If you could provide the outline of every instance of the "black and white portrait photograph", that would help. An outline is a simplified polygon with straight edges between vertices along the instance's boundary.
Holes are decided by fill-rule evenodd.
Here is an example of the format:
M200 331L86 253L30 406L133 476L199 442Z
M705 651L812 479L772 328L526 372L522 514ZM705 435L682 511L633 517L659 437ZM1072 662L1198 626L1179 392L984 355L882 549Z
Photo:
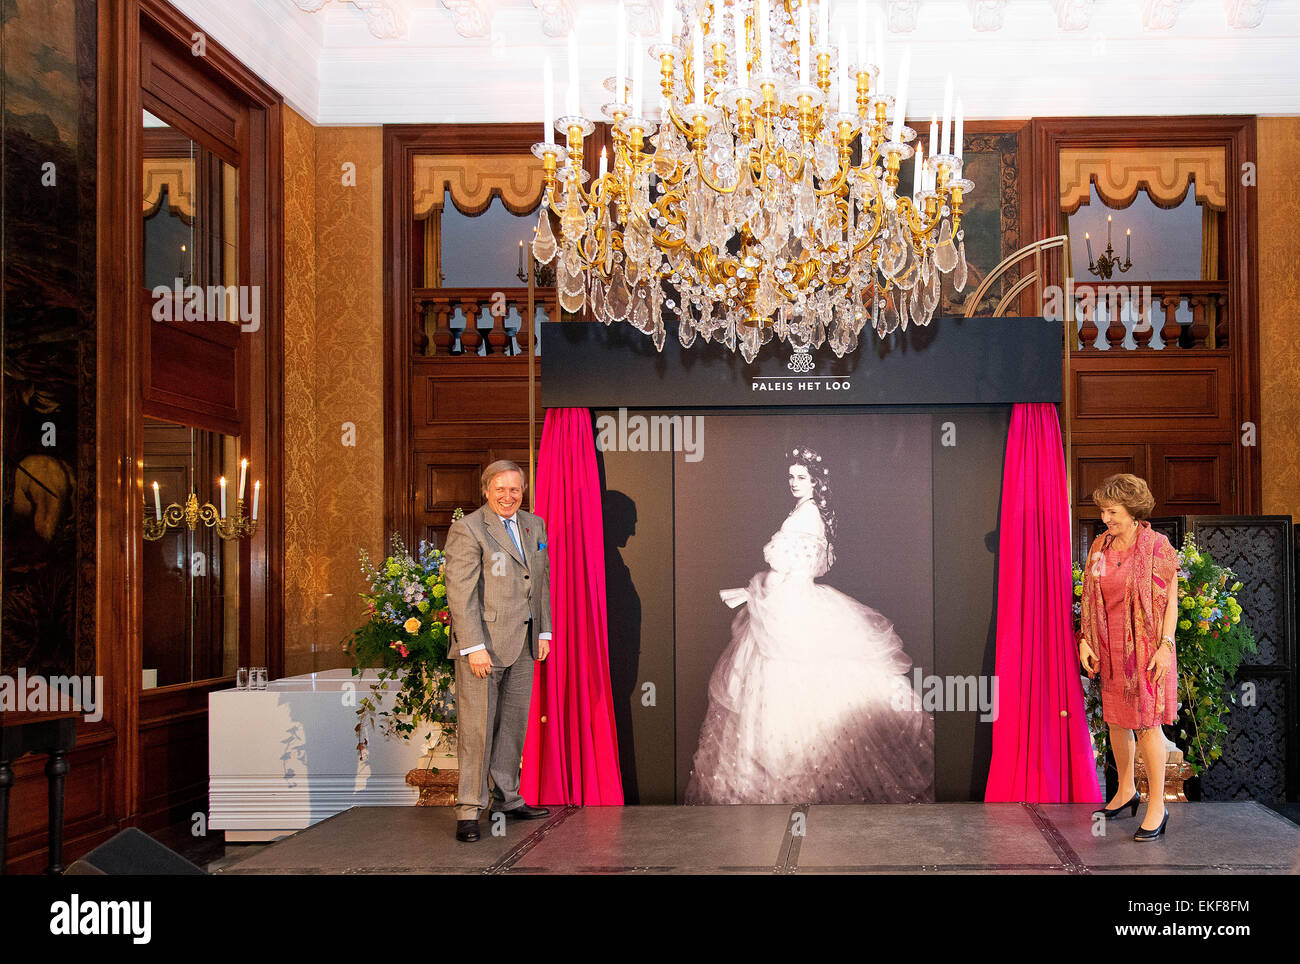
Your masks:
M687 804L913 802L933 799L933 720L922 708L911 682L912 666L932 663L931 419L926 415L708 417L704 457L693 463L678 459L675 482L678 638L677 696L679 782Z

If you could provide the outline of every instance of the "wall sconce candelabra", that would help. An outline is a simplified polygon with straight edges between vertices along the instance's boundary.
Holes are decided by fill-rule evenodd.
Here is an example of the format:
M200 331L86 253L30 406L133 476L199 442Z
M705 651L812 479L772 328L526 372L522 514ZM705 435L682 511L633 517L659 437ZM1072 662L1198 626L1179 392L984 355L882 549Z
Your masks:
M219 507L208 503L200 505L195 492L191 491L184 505L173 502L164 509L161 502L159 486L156 481L152 483L155 512L154 518L144 517L144 538L148 541L157 541L165 535L168 529L186 527L193 532L199 523L214 529L221 539L228 540L251 537L257 530L260 493L260 480L254 483L251 516L244 516L244 499L248 462L245 458L241 463L239 491L233 516L227 513L226 492L226 480L224 476L219 479L220 492Z
M1085 242L1089 259L1088 270L1093 274L1104 280L1111 278L1115 268L1123 273L1131 269L1132 265L1131 256L1131 229L1126 229L1126 256L1123 262L1118 259L1113 250L1111 241L1112 223L1112 215L1107 215L1107 247L1103 255L1094 262L1090 242L1090 235L1085 231Z

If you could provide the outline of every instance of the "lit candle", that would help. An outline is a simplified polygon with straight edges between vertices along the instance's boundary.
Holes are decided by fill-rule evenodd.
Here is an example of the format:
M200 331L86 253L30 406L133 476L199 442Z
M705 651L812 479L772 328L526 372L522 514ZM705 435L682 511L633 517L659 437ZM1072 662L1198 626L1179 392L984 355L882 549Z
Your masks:
M674 0L664 0L664 5L663 12L661 16L661 40L664 45L671 45L673 34L674 8Z
M239 482L239 493L238 498L242 500L244 498L246 487L246 478L248 461L245 457L241 462Z
M223 475L219 480L220 492L220 517L225 518L227 514L226 507L226 480Z
M518 243L518 274L522 275L524 267L523 257L524 251L523 249L524 243L521 239Z
M254 489L251 517L253 521L256 521L258 517L258 512L260 489L260 480L255 482Z
M830 46L829 29L829 14L830 0L819 0L818 5L818 27L817 42L819 46L826 47ZM804 0L805 6L810 0Z
M798 35L799 53L799 85L809 85L811 36L809 0L804 0L799 6L799 31Z
M938 126L938 122L937 115L933 114L929 132L929 142L932 147L939 143Z
M639 49L638 43L634 40L632 44L632 52L633 58L632 62L633 94L632 104L634 117L643 117L644 95L644 52Z
M1126 261L1131 261L1131 229L1126 229Z
M737 86L743 88L748 86L748 41L745 25L745 12L738 2L733 8L735 43L737 66Z
M771 39L770 35L769 0L758 0L759 8L759 37L761 52L761 67L763 76L770 76L772 72L771 61Z
M846 31L842 26L839 31L838 71L839 91L839 109L841 113L848 113L850 109L850 93L848 77L848 65L849 55Z
M963 157L964 133L964 113L962 100L958 97L956 109L955 130L953 145L953 152L960 162Z
M553 68L551 59L548 55L544 60L543 115L543 143L551 143L555 141L553 128L556 117L554 111L554 87Z
M602 146L599 164L599 177L604 177L607 173L607 148L603 147Z
M1108 214L1107 219L1107 236L1108 248L1111 244L1112 236L1111 232L1112 222L1112 216Z
M901 133L905 118L908 81L909 81L911 52L910 45L905 48L900 62L897 87L897 91L895 95L895 113L891 139L895 142L901 142Z
M162 516L162 512L160 498L159 485L155 480L152 484L155 506L155 518L161 520Z
M621 104L629 102L625 100L626 92L627 68L627 36L625 3L620 0L617 7L616 30L616 76L615 103Z
M1090 266L1093 261L1093 256L1090 244L1090 236L1088 232L1085 232L1085 243L1088 255Z
M694 26L692 36L694 95L694 104L704 104L704 74L703 37L698 20Z
M940 153L946 155L951 152L951 130L953 99L953 79L950 72L946 78L944 92L942 123L940 130ZM932 150L934 145L932 141Z
M924 149L922 145L918 142L914 162L913 197L915 200L922 189L923 185Z
M569 34L568 41L569 81L566 104L566 114L570 116L578 116L580 109L577 27L575 23L573 31Z

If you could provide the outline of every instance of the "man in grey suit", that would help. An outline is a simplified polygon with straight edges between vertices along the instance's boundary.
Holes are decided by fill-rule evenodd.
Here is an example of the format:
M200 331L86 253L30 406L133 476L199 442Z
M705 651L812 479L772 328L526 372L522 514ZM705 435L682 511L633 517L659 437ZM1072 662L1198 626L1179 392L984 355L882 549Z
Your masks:
M535 660L546 660L552 636L546 532L542 518L521 508L524 491L523 471L514 462L500 460L489 465L481 478L486 504L451 525L445 547L445 571L455 668L460 778L457 801L457 839L466 842L479 840L479 815L489 804L488 776L492 778L494 808L512 818L537 819L550 815L547 808L529 806L519 794L521 758L529 712Z

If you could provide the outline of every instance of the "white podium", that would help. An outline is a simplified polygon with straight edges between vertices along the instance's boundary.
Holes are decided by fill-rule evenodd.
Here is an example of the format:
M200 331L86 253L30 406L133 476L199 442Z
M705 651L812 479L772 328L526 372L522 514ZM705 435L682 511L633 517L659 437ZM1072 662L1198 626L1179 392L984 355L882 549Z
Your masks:
M277 680L261 691L220 690L209 695L209 827L224 831L229 842L268 841L300 830L354 806L415 806L420 792L404 782L408 771L418 767L457 768L455 752L426 753L424 733L414 733L409 741L386 737L382 722L369 732L365 761L357 759L356 708L376 678L373 670L354 678L346 668ZM392 696L386 693L378 707L391 707Z

